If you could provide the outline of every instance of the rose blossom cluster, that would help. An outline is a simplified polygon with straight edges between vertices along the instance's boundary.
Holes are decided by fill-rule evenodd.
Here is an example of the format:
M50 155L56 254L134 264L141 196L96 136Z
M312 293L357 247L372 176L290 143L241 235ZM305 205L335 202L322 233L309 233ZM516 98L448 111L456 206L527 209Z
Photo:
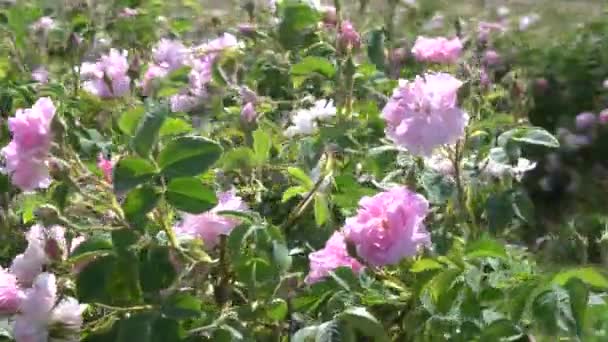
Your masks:
M120 52L115 49L111 49L109 54L101 56L97 62L93 63L86 62L81 65L80 73L84 80L84 89L92 94L102 98L115 98L123 96L129 92L131 79L128 75L129 65L127 58L127 51Z
M26 235L28 245L25 252L15 257L9 270L0 268L0 313L7 315L13 315L13 335L17 341L48 341L52 331L60 331L62 337L75 336L78 332L82 324L82 312L86 309L86 305L80 305L76 299L69 297L62 297L58 295L56 279L55 275L43 271L43 267L53 260L60 260L67 257L67 246L64 234L64 230L61 226L44 227L40 225L33 225Z
M405 187L396 187L371 197L363 197L359 203L359 208L356 215L347 219L343 228L340 232L336 232L327 242L324 248L309 255L310 265L310 272L306 279L309 284L317 282L328 276L330 272L339 267L348 267L358 274L362 269L362 265L354 258L349 255L347 249L347 242L353 244L359 257L369 265L377 267L396 264L406 257L414 256L421 247L430 245L430 236L423 223L429 209L429 204L423 196L409 190Z
M462 43L458 37L452 39L448 39L444 37L431 38L427 38L423 36L419 36L416 41L412 49L412 53L418 62L427 62L445 64L455 64L461 55L463 47Z
M171 108L173 112L187 112L192 110L199 106L207 98L208 90L207 88L212 78L213 68L214 63L223 51L238 46L238 41L235 36L225 33L220 37L198 46L191 49L192 57L187 63L191 68L189 75L189 87L178 94L171 97Z
M234 228L240 224L240 220L218 214L223 211L247 211L248 207L241 197L237 196L235 189L217 194L218 204L210 210L201 214L184 214L183 219L174 229L178 236L188 238L197 238L202 240L206 248L213 249L219 242L221 235L227 236Z
M395 144L407 148L413 155L429 156L436 147L447 144L454 144L464 134L464 130L468 122L468 116L462 109L457 106L457 93L463 82L446 73L427 73L423 77L417 76L414 81L400 81L400 85L395 89L391 98L382 111L382 116L386 122L386 134Z
M13 138L9 144L0 150L0 154L5 158L5 164L4 171L10 175L12 183L24 191L32 191L38 188L47 188L51 182L48 166L48 162L52 139L51 125L56 109L52 101L48 98L41 98L30 108L17 110L15 116L8 119L8 126Z

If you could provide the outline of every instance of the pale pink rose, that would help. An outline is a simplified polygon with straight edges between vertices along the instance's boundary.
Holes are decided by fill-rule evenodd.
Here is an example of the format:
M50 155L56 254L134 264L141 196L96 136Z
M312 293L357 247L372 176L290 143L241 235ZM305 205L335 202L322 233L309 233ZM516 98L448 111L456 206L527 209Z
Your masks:
M499 53L497 51L493 50L486 50L482 59L482 63L486 66L495 66L501 63L501 57Z
M320 281L329 275L329 273L340 267L347 267L352 269L354 273L359 273L363 267L357 260L349 255L347 249L343 234L339 232L335 232L326 243L324 248L318 251L309 254L310 266L310 271L304 281L308 284L312 284Z
M441 63L448 64L456 63L461 55L463 47L462 43L458 37L452 39L448 39L443 37L433 38L427 38L420 35L417 39L413 48L412 53L417 60L423 62Z
M114 98L124 96L129 92L131 79L128 75L129 66L127 58L127 51L120 52L112 48L108 55L102 55L98 61L94 63L90 63L86 62L82 64L80 71L81 75L85 81L83 86L85 90L93 94L102 98Z
M404 187L396 187L388 191L380 193L372 197L364 197L360 200L357 215L347 219L343 230L346 240L354 244L358 255L368 263L374 266L394 265L406 257L414 256L422 246L430 245L430 235L427 231L423 222L428 212L429 205L426 199L421 195L411 191Z
M137 16L139 13L140 12L136 9L125 7L120 11L118 16L122 18L129 18Z
M234 218L223 216L217 213L224 211L248 211L248 206L240 197L236 196L236 190L232 190L218 193L218 203L214 208L207 212L200 214L184 214L182 222L174 228L178 235L202 239L206 248L211 249L218 244L221 235L229 235L232 230L241 223L239 220Z
M336 10L334 6L322 6L321 9L322 16L322 20L325 25L331 26L335 26L337 22L337 14Z
M361 39L360 34L356 31L354 27L350 21L344 20L341 24L341 29L339 33L339 37L338 38L340 46L345 49L356 49L360 47L361 43Z
M59 226L54 226L47 228L40 225L33 225L26 235L28 245L24 253L16 256L13 261L10 270L12 274L14 274L21 285L26 287L42 272L43 266L47 265L51 260L57 260L65 258L67 251L66 242L64 237L65 229Z
M36 31L48 32L56 26L54 19L48 16L43 16L33 23L31 27Z
M34 342L45 342L52 338L61 338L64 340L77 340L77 334L82 324L82 312L86 309L86 305L80 305L74 298L68 297L57 303L58 297L56 279L54 275L49 273L42 273L36 278L31 289L26 290L13 326L13 333L17 341ZM60 336L52 336L53 332L59 333Z
M593 128L597 122L597 118L595 114L590 112L585 112L578 114L575 119L576 127L577 131L587 131Z
M468 122L468 115L457 106L457 93L462 84L459 80L446 73L425 74L423 78L418 75L414 81L401 81L399 86L394 90L393 95L382 111L382 116L386 122L386 135L396 144L406 148L413 154L418 155L429 156L436 147L457 142L459 138L463 136L465 128Z
M170 71L176 70L183 66L187 59L189 53L187 49L180 40L162 39L153 47L152 54L153 52L153 59L155 64L161 66Z
M506 27L505 25L501 23L491 22L479 22L478 27L478 39L482 42L486 42L488 39L491 33L495 32L502 33L506 31Z
M20 305L21 301L23 297L23 293L17 283L17 278L6 270L0 267L0 315L12 314L16 313Z
M88 305L80 304L75 298L67 297L55 305L52 311L49 320L49 326L55 329L50 330L59 330L64 333L67 332L71 335L74 335L80 331L83 321L82 314L86 309Z
M257 115L254 104L250 102L244 105L241 112L241 117L244 122L250 123L255 121L257 117Z
M103 154L100 153L98 157L98 161L97 165L98 167L102 172L104 176L104 178L107 182L112 183L112 179L114 163L112 160L108 159L105 158Z
M49 72L42 66L40 66L35 69L32 72L31 76L33 80L41 84L47 84L49 80Z

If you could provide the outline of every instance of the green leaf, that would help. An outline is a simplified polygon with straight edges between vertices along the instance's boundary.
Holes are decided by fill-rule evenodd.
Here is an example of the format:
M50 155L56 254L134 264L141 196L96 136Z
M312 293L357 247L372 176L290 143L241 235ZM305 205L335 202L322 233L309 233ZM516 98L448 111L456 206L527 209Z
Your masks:
M370 33L370 37L368 46L367 51L368 57L378 70L384 70L385 66L385 54L384 39L385 39L383 30L375 30Z
M580 279L576 278L572 278L566 283L565 287L569 294L570 298L571 309L575 319L576 324L577 334L581 339L583 336L589 298L589 291L587 287Z
M597 269L593 267L580 267L560 272L553 277L552 282L559 285L565 285L569 280L573 278L577 278L589 285L599 289L608 289L608 279Z
M147 157L157 140L159 132L169 113L169 108L167 104L153 103L149 102L144 115L141 119L135 134L131 142L133 148L141 157Z
M558 148L560 145L558 140L552 135L544 129L540 127L519 127L503 133L498 139L499 146L506 147L509 140L525 144L543 146L553 148Z
M288 306L286 301L282 299L274 299L268 306L266 313L267 317L275 321L280 321L284 320L287 315L288 311Z
M177 209L186 212L195 214L204 212L214 207L217 203L216 195L214 190L204 185L200 179L192 177L187 178L176 178L171 180L167 187L166 197L167 201Z
M140 302L141 298L141 290L138 283L137 260L131 253L123 252L119 258L115 255L109 255L97 258L89 262L76 276L76 289L80 302L97 302L112 305L128 305Z
M290 269L292 262L292 258L289 254L289 250L285 244L277 242L278 241L273 241L273 258L280 271L283 273L288 271Z
M412 266L410 270L410 272L415 273L419 273L434 270L440 269L444 267L444 265L432 259L420 259L415 262Z
M121 229L113 230L111 233L113 246L114 246L116 250L125 250L127 249L139 241L141 234L137 231L133 229L129 228L123 228Z
M239 147L226 152L223 154L220 163L221 167L226 171L231 171L238 170L247 169L251 168L254 164L254 160L255 158L253 150L247 147Z
M193 128L191 124L179 118L170 118L172 117L166 119L159 131L159 136L162 137L178 135L186 134L192 132Z
M221 147L216 143L210 140L200 137L186 136L177 138L170 142L160 153L158 157L158 163L162 174L168 177L187 177L196 176L204 172L210 167L220 158L222 151Z
M151 186L142 186L129 192L122 207L126 217L129 222L136 224L140 223L147 213L148 213L154 209L160 197L160 194L157 189Z
M272 146L271 136L260 128L253 132L253 147L255 159L258 164L262 164L270 159L270 153Z
M488 220L489 230L494 234L498 233L508 226L511 223L514 216L514 211L512 203L512 198L509 193L504 192L490 195L486 202L486 212Z
M294 178L302 185L306 187L308 192L309 191L313 189L314 183L310 177L302 170L300 168L294 167L288 167L288 173Z
M465 256L471 259L484 258L489 257L502 259L504 260L508 258L507 253L503 244L495 240L486 237L467 245Z
M319 14L317 11L306 4L299 2L287 2L283 8L282 18L278 30L280 43L287 49L293 49L299 46L301 46L304 40L304 35L315 28L320 18Z
M139 279L142 290L146 292L157 292L170 286L176 278L177 273L170 259L170 248L166 246L153 246L148 249L143 251L140 256L139 269L140 279Z
M115 192L122 192L127 191L135 187L152 179L156 174L156 169L151 163L143 159L131 157L126 157L120 160L119 160L113 170L113 186Z
M298 76L309 76L314 73L318 73L328 78L333 77L336 71L334 66L328 59L320 57L314 56L308 56L296 64L291 67L291 74Z
M509 320L505 319L499 319L494 321L488 326L484 328L481 337L478 341L517 341L522 337L523 333L514 323Z
M339 315L338 318L343 321L348 323L352 327L365 336L372 337L376 341L389 341L386 331L381 322L368 312L366 308L360 307L353 307L346 310Z
M151 313L136 313L118 322L118 335L115 342L151 342L153 338L153 324L157 317Z
M202 308L202 301L198 298L190 294L178 292L173 294L164 301L161 307L161 312L166 316L170 318L181 320L183 319L200 317L202 313L201 306Z
M136 130L141 119L144 116L145 110L143 106L138 106L133 108L132 108L127 111L123 113L118 122L118 126L121 131L125 134L131 136L135 135Z
M321 226L328 221L330 215L329 204L327 199L327 195L323 194L317 193L314 199L314 207L315 221L317 226Z
M103 235L95 235L90 237L86 240L78 245L70 254L70 258L76 258L81 255L88 253L100 251L107 251L112 250L113 246L111 239L107 236Z
M282 197L282 202L284 203L296 196L304 194L308 192L307 190L308 189L303 186L295 186L288 188L284 193Z

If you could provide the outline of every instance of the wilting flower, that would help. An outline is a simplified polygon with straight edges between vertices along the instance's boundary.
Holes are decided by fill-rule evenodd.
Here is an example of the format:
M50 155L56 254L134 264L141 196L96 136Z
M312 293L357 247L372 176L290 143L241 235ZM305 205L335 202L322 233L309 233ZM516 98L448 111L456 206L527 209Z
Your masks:
M312 284L317 282L328 276L330 272L335 270L340 267L347 267L352 269L356 273L360 272L363 267L357 260L348 254L346 243L343 234L340 232L335 232L326 243L324 248L318 251L309 254L310 265L310 269L309 273L305 279L305 283Z
M316 131L317 125L316 120L326 120L336 115L337 110L332 100L317 100L313 107L308 109L299 109L291 119L292 125L287 128L284 136L291 137L298 135L308 135L312 134Z
M14 314L19 307L21 300L23 296L23 293L17 283L17 278L6 270L0 267L0 314L4 315L7 314Z
M459 38L448 39L443 37L433 38L427 38L419 35L412 50L412 53L418 61L424 62L441 63L451 64L456 62L460 56L463 48L463 46Z
M38 67L32 71L31 75L32 79L41 84L44 84L48 83L49 79L49 72L44 67L40 66Z
M464 134L464 130L468 120L468 115L457 106L457 92L463 83L451 75L444 73L425 74L423 78L418 75L414 81L401 81L399 87L394 90L393 95L382 111L382 115L387 124L386 132L388 137L395 143L406 148L415 155L430 155L435 148L441 145L454 143Z
M250 102L244 105L241 111L241 118L246 122L250 123L255 121L257 117L257 115L254 104Z
M108 159L105 158L103 154L100 153L98 157L98 161L97 165L98 167L102 172L106 181L110 183L112 182L112 176L114 164L112 160Z
M84 89L93 94L102 98L113 98L120 97L128 93L130 88L130 78L127 74L129 67L127 56L127 51L120 52L112 48L109 54L103 56L95 63L84 62L80 69L80 73L85 80Z
M218 194L218 203L214 208L207 212L200 214L185 214L181 223L174 228L178 235L184 235L189 237L202 239L206 248L211 249L216 246L219 242L221 235L229 235L234 228L239 225L240 221L234 218L223 216L217 213L224 211L247 211L248 207L241 197L236 196L236 192L234 189L226 192L222 192Z
M54 104L49 98L40 98L30 109L18 109L14 117L8 119L8 125L13 137L12 141L0 151L6 161L5 171L10 174L12 183L24 191L31 191L37 188L47 188L51 182L47 162L52 140L51 123L56 111Z
M344 20L341 24L341 28L338 39L341 47L347 49L349 48L354 49L360 48L361 40L360 34L356 31L354 27L350 21Z
M430 245L430 235L427 231L423 222L427 214L429 205L426 199L421 195L411 191L404 187L396 187L388 191L380 193L372 197L364 197L360 200L357 215L347 219L343 230L346 240L354 244L358 255L365 261L374 266L380 266L394 264L406 257L414 256L422 246Z
M241 99L242 103L246 104L247 103L251 103L256 104L258 101L257 94L246 86L241 86L239 89L239 95Z

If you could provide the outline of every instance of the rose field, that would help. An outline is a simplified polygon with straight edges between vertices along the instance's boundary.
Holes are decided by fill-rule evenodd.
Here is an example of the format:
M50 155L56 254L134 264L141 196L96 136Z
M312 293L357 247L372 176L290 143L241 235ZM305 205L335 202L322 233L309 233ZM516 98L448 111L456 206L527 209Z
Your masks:
M608 67L608 4L599 0L208 0L0 0L0 341L172 342L176 341L361 342L508 341L513 342L608 341Z

